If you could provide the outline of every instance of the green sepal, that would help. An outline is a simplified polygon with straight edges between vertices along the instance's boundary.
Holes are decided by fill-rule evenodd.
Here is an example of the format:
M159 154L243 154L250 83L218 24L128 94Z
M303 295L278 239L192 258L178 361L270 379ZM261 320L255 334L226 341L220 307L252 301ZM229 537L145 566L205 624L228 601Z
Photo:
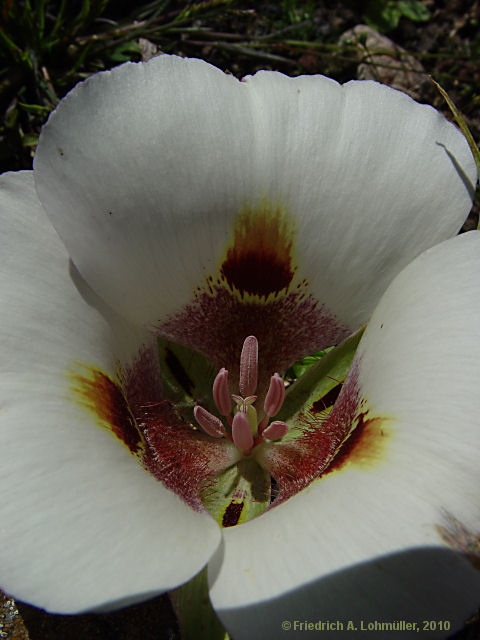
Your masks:
M191 349L169 341L158 339L158 350L160 367L165 394L168 400L174 403L178 411L189 421L193 421L193 407L198 404L216 413L216 409L213 404L212 387L217 371L202 354Z
M170 598L177 617L182 640L229 640L230 637L221 624L210 602L208 591L207 569L205 568L187 583L169 593Z
M260 467L253 458L245 458L214 478L208 480L201 493L202 502L208 511L221 527L233 526L247 521L262 513L270 505L271 479L270 474Z
M315 403L319 403L336 387L343 383L347 375L357 348L365 328L363 327L335 348L326 354L305 372L303 376L296 381L287 389L284 404L275 419L285 421L289 426L289 430L282 440L286 441L298 438L304 431L304 425L299 416L309 411ZM317 415L328 414L331 410L331 405L327 401L324 405L324 411Z

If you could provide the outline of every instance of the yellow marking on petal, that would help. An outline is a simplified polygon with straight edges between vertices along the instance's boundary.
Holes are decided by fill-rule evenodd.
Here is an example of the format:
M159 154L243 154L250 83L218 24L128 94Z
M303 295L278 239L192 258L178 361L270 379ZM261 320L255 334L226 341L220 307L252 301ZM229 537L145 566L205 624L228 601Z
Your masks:
M232 240L222 259L220 267L220 282L243 299L270 299L286 293L292 285L297 268L293 261L294 240L296 233L295 224L280 204L274 205L264 199L256 208L246 207L241 210L235 219Z
M367 470L375 467L386 462L388 454L388 444L390 444L394 433L390 426L394 419L380 416L368 418L368 412L363 412L356 419L357 425L340 447L324 472L321 477L332 472L337 472L352 466Z
M68 376L71 381L70 389L76 402L93 415L98 426L107 429L114 435L135 455L140 455L144 447L143 439L137 427L136 423L120 385L116 382L106 373L95 367L83 364L77 365L82 369L82 373L74 371L68 372Z

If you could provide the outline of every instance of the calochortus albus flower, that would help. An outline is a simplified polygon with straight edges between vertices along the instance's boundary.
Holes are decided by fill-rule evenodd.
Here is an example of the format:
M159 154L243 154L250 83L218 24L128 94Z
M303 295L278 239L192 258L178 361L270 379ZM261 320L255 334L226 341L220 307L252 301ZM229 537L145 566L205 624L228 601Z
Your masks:
M4 590L53 612L72 612L123 605L182 585L207 565L212 605L233 638L278 638L288 626L300 635L302 622L342 623L347 638L366 633L361 624L418 623L425 637L456 629L480 601L480 576L471 561L479 529L478 464L480 397L476 390L480 352L480 236L474 232L423 251L456 234L470 207L477 171L464 137L436 111L384 86L369 82L338 83L320 76L292 78L266 71L240 81L201 61L162 56L144 64L128 64L93 77L73 90L60 104L43 129L32 172L5 175L1 180L2 242L0 576ZM283 378L288 367L303 356L341 343L285 392ZM345 381L359 335L347 338L369 321ZM338 638L341 626L322 628ZM436 621L436 628L424 628L422 620Z

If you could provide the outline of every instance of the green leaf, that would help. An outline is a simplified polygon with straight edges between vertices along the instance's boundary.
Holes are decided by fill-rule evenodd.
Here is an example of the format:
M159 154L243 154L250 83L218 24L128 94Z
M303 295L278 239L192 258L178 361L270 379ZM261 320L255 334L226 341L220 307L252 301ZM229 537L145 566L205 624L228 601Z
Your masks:
M315 364L307 370L305 374L287 389L284 404L275 419L285 421L289 426L289 430L282 441L293 440L303 433L303 422L299 419L301 414L307 412L317 402L323 407L326 415L331 409L331 403L325 401L326 395L344 382L350 367L357 348L364 331L364 327L348 338L334 349L330 351Z
M389 29L392 30L396 28L402 15L402 11L396 2L387 2L385 6L381 12L381 17L384 24L388 25Z
M403 17L415 22L424 22L430 20L430 12L422 3L417 0L370 0L365 17L365 21L371 26L382 32L387 32L395 29L398 25L400 18Z
M414 22L425 22L429 20L431 15L428 9L422 3L417 0L399 0L397 4L400 11L403 16Z
M291 366L287 372L287 376L289 376L297 379L304 375L305 372L319 360L330 351L335 348L333 346L308 356L307 356Z
M3 43L5 46L11 53L16 61L23 60L24 53L21 48L16 45L7 35L4 30L0 28L0 43Z
M37 35L39 41L41 42L43 39L45 28L45 14L46 6L45 8L46 0L35 0L35 12Z
M109 53L109 58L116 63L120 63L130 61L135 55L139 55L139 51L140 51L138 42L133 41L129 41L121 44L114 49L114 51Z
M175 343L160 339L158 341L160 368L165 392L168 399L174 402L181 414L190 421L193 421L193 407L198 404L216 413L216 410L213 403L212 388L217 371L201 353Z
M35 147L38 143L38 135L32 134L24 134L22 137L22 143L23 147Z
M229 640L229 635L223 628L210 602L208 591L207 569L205 568L190 581L178 588L170 592L170 598L178 620L182 640Z
M260 467L253 458L245 458L214 478L208 480L206 485L202 490L201 497L206 508L219 525L223 527L234 526L250 520L264 511L270 504L271 479L270 474Z
M395 2L383 0L371 0L368 4L365 16L365 22L370 26L382 32L387 32L393 30L397 25L402 14Z
M32 104L27 104L22 102L18 102L18 106L23 110L27 112L32 114L42 116L40 117L46 118L51 111L51 107L42 105Z
M67 0L61 0L57 15L55 21L55 23L51 31L50 36L52 38L57 34L63 23L64 12L66 8Z
M86 23L88 19L90 12L90 0L83 0L82 5L80 12L76 18L77 22L82 25Z

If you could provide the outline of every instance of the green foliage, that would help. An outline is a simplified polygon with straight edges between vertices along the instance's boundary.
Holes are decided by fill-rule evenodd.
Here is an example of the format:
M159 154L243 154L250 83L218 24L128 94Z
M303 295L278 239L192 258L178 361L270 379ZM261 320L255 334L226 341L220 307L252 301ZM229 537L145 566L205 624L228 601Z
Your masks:
M365 328L363 327L335 348L329 350L304 372L302 376L287 389L284 403L276 419L286 422L290 428L283 441L293 440L303 433L304 425L301 415L309 411L313 405L322 401L325 396L336 387L344 382L346 378ZM325 414L331 409L325 404Z
M212 388L217 371L200 353L181 345L158 338L158 353L165 395L167 399L173 402L185 420L195 423L193 415L194 405L199 404L211 411L217 412L213 403Z
M332 346L308 356L305 357L290 367L286 374L288 378L298 379L311 367L330 351L335 348Z
M177 0L154 0L137 3L133 0L3 0L0 10L0 171L31 168L33 152L41 126L58 102L73 86L93 73L110 68L128 60L138 61L149 50L202 58L240 77L268 67L292 75L321 72L342 82L350 80L358 62L358 49L352 45L338 43L339 34L349 25L350 17L343 18L341 2L336 9L332 3L318 3L313 0L281 0L277 2L251 3L246 0L201 0L192 2ZM455 82L455 98L469 119L479 104L477 64L480 42L475 15L471 14L463 29L474 34L454 43L447 39L437 52L411 52L429 64L429 71L450 88ZM368 0L364 14L360 7L354 10L357 20L367 22L383 32L393 29L401 19L421 22L429 19L429 12L419 0ZM139 38L146 39L153 46L140 48Z
M183 30L190 27L197 20L226 11L233 0L210 0L176 7L170 11L171 0L157 0L144 4L128 3L129 9L119 8L117 3L106 0L4 0L0 13L0 110L4 114L0 121L0 163L5 162L0 170L31 168L31 149L35 145L41 125L58 102L73 86L93 73L115 66L129 60L140 60L139 38L163 39L165 53L174 48ZM12 156L16 162L12 167Z
M245 458L216 477L214 481L207 480L202 492L202 500L209 513L221 527L232 526L246 522L261 514L271 503L271 481L270 474L259 466L253 458Z
M276 23L276 27L283 32L288 32L296 35L296 37L302 40L307 40L312 34L312 20L315 9L315 3L311 0L304 1L300 0L282 0L279 5L281 12L280 20Z
M0 159L13 151L24 167L28 162L31 147L35 146L38 136L38 121L43 122L63 94L80 79L76 72L78 68L77 60L84 61L89 48L87 41L80 45L78 39L90 33L95 22L106 9L109 0L83 0L79 3L69 3L65 0L50 2L46 0L5 0L0 17L0 49L1 107L5 115L0 123Z
M229 636L220 623L211 605L208 592L207 568L205 568L188 582L169 593L172 604L178 619L182 640L229 640Z
M402 16L414 22L427 22L430 18L430 12L422 3L417 0L370 0L367 6L367 10L365 16L365 21L371 26L381 32L387 32L396 28Z
M311 1L300 3L296 0L282 0L280 4L283 14L283 19L287 25L292 25L310 19L315 8L315 3Z

